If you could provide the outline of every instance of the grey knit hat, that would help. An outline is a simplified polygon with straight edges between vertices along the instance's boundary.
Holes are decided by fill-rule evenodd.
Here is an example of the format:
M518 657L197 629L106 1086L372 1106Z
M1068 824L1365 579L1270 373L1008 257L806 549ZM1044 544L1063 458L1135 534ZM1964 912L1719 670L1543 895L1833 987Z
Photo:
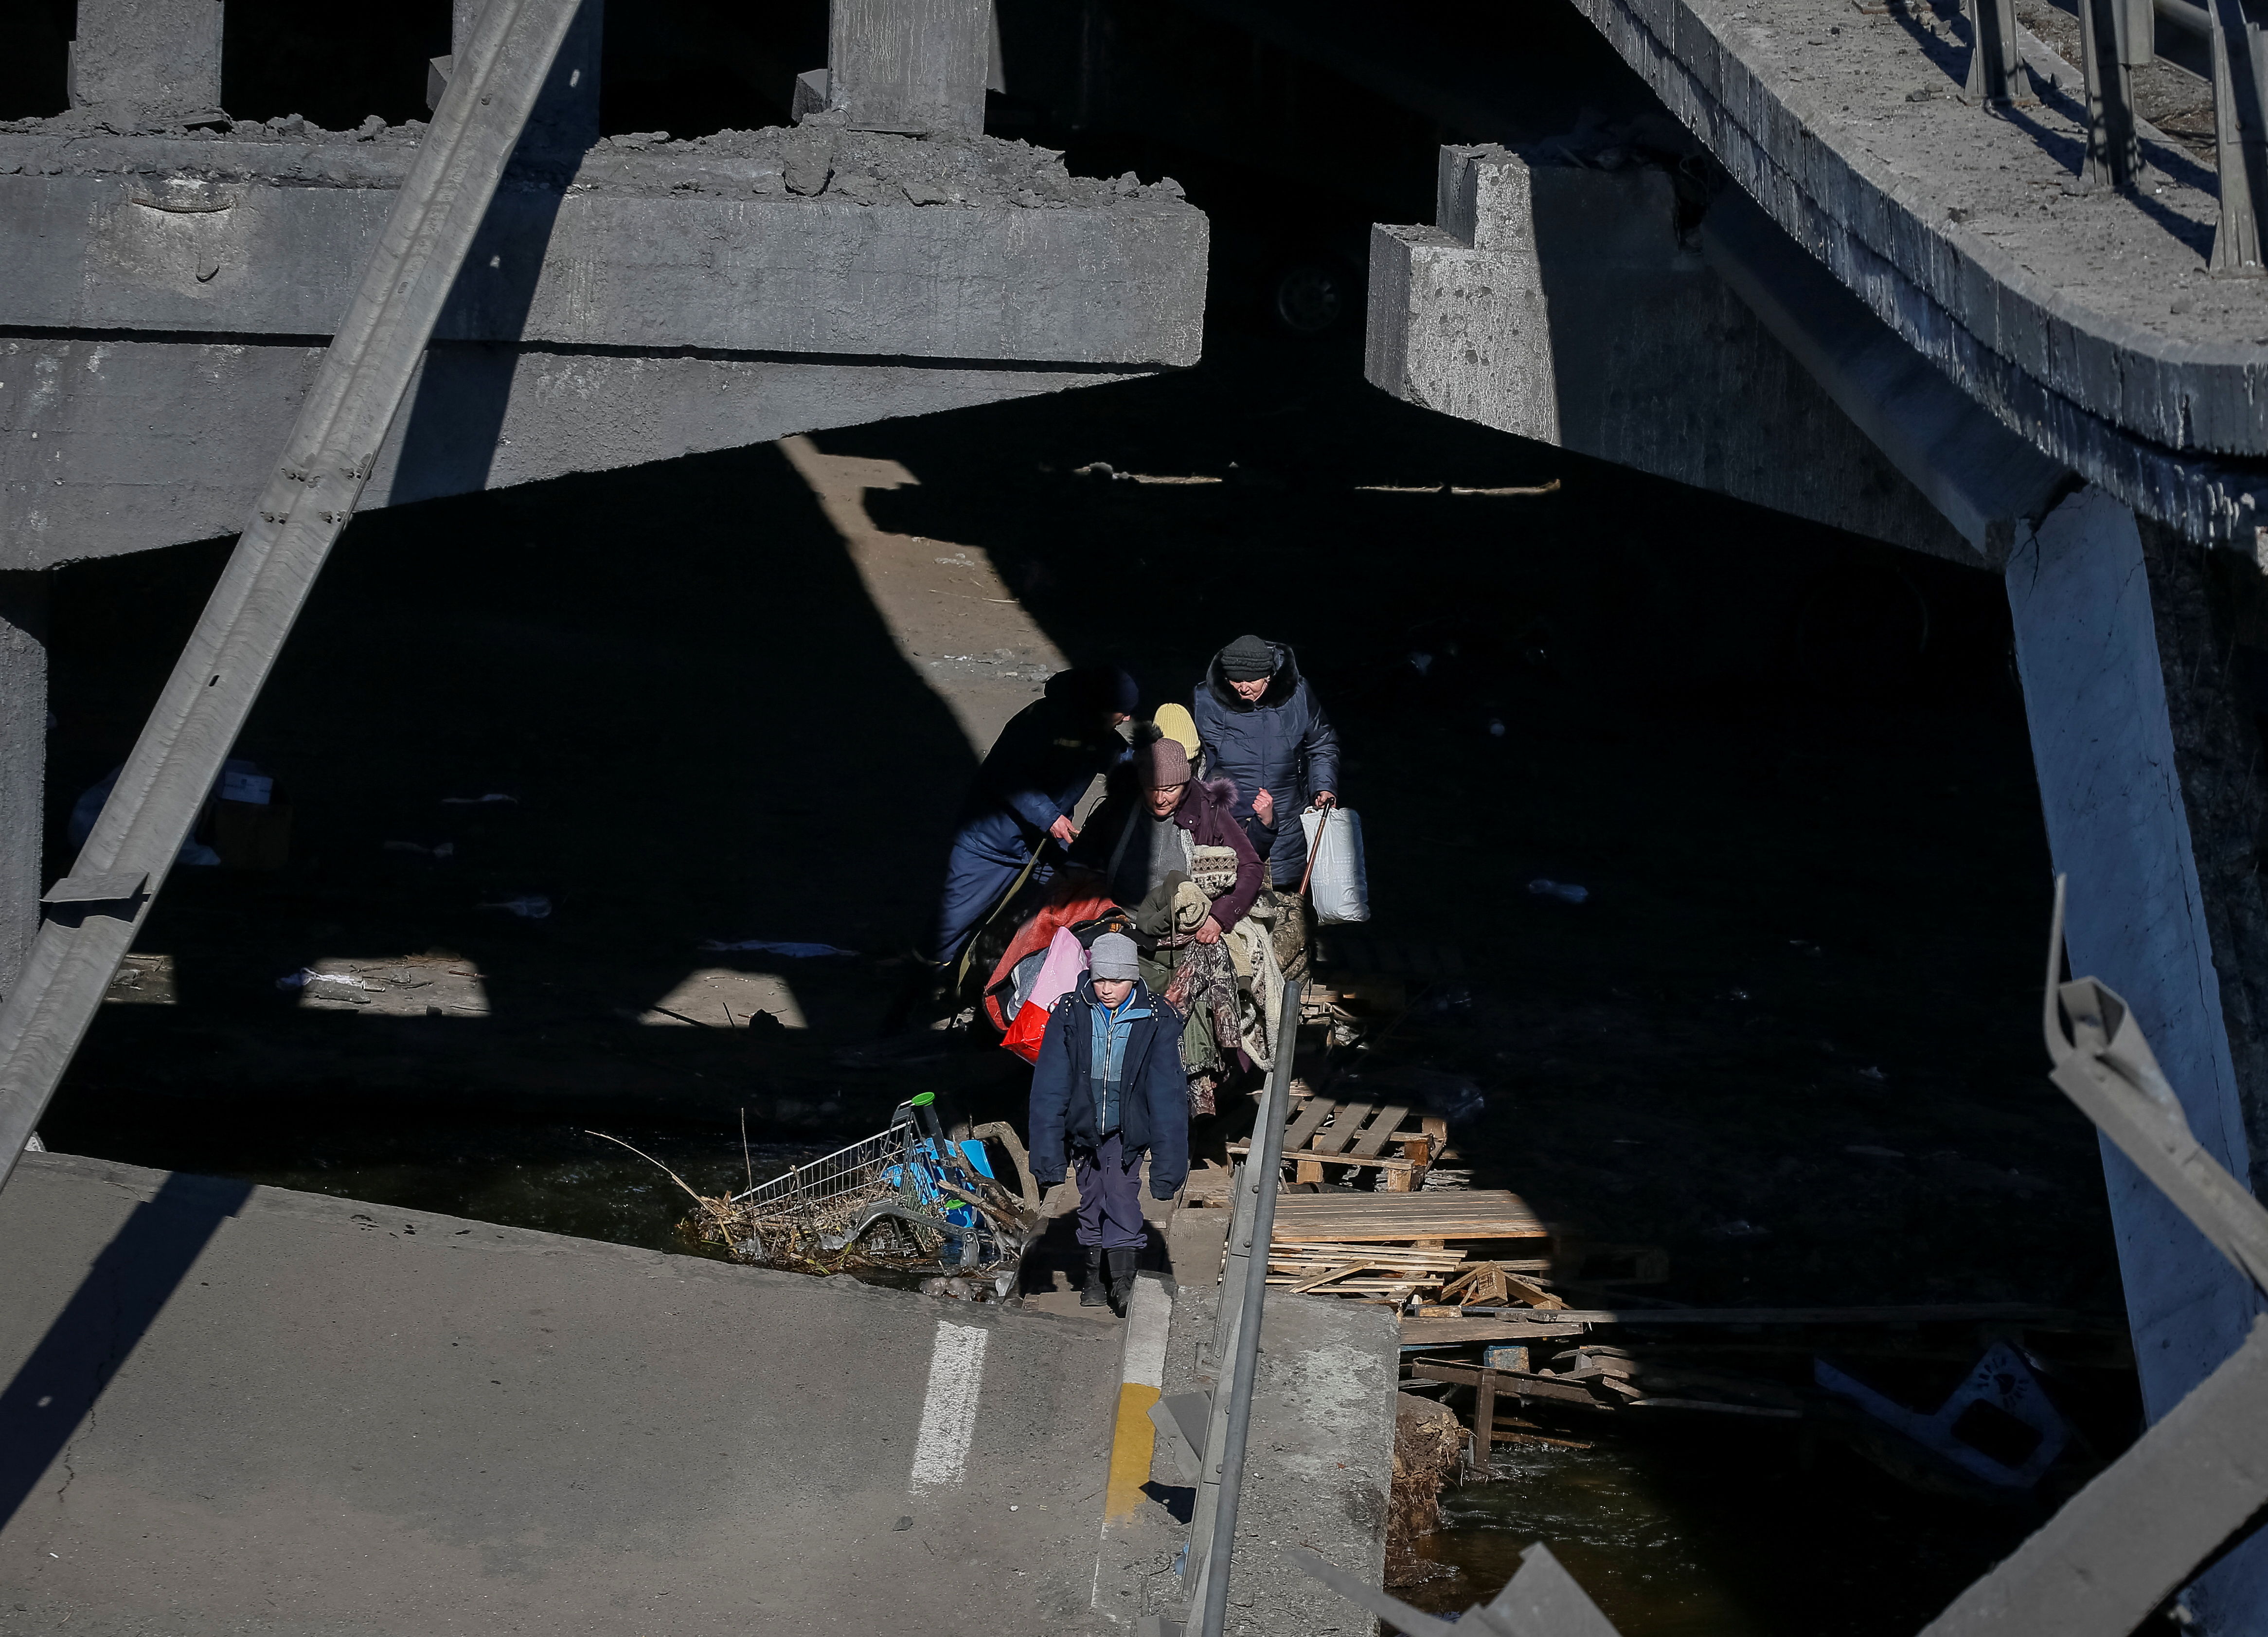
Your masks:
M1272 645L1255 635L1247 634L1233 641L1220 651L1219 660L1223 676L1230 681L1252 681L1272 675L1276 668L1276 657Z
M1108 933L1096 938L1090 950L1090 976L1095 978L1108 980L1132 980L1139 977L1137 948L1131 940L1121 933Z

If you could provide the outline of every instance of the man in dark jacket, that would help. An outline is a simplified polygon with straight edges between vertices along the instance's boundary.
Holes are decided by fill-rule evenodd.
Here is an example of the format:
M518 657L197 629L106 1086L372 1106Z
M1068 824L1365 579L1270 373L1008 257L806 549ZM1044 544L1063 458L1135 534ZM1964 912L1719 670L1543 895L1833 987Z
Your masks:
M1137 1255L1147 1240L1138 1191L1141 1161L1149 1154L1151 1192L1161 1201L1173 1198L1188 1176L1188 1099L1177 1048L1182 1020L1153 997L1139 978L1136 948L1130 939L1113 932L1094 940L1088 970L1053 1008L1036 1060L1030 1102L1030 1157L1034 1177L1044 1188L1061 1184L1069 1163L1076 1169L1080 1199L1076 1237L1086 1251L1082 1306L1110 1305L1123 1316L1132 1288Z
M1289 646L1247 634L1217 653L1192 700L1191 714L1206 748L1208 772L1234 779L1240 793L1236 814L1278 886L1296 885L1304 870L1307 842L1298 815L1302 806L1334 802L1340 772L1336 734L1315 699Z
M1135 682L1123 669L1107 666L1061 671L1048 682L1044 697L1011 719L983 761L961 809L930 955L939 965L953 961L1043 840L1050 837L1067 848L1076 837L1070 815L1094 778L1123 763L1129 751L1115 727L1130 718L1138 702ZM1034 870L1034 880L1046 881L1049 866L1043 863Z

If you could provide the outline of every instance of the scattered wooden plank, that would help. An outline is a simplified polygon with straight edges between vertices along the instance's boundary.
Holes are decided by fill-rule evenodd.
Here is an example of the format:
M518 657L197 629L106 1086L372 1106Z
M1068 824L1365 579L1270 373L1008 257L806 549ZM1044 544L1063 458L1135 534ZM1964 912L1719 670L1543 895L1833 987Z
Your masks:
M1556 1294L1513 1274L1500 1267L1497 1270L1498 1275L1513 1297L1533 1309L1552 1310L1565 1309L1568 1304Z
M1602 1402L1584 1385L1528 1373L1421 1361L1409 1367L1410 1374L1417 1378L1472 1385L1488 1395L1513 1395L1600 1410L1610 1410L1616 1406ZM1482 1406L1476 1402L1476 1420Z
M1329 1098L1312 1098L1298 1111L1285 1134L1283 1151L1287 1154L1294 1154L1307 1145L1336 1106Z
M1363 1155L1318 1153L1313 1150L1295 1154L1287 1149L1284 1157L1303 1165L1313 1164L1319 1168L1324 1163L1368 1168L1410 1169L1418 1163L1404 1156L1390 1154ZM1249 1140L1240 1140L1228 1145L1227 1150L1233 1157L1243 1158L1249 1155ZM1428 1140L1420 1137L1412 1139L1418 1142Z
M1710 1400L1669 1397L1640 1397L1631 1400L1624 1407L1631 1409L1678 1409L1773 1419L1800 1419L1803 1413L1800 1409L1770 1405L1735 1404Z
M1485 1341L1531 1341L1581 1337L1587 1333L1584 1324L1554 1322L1564 1316L1553 1312L1526 1322L1463 1318L1447 1319L1406 1316L1402 1321L1402 1351L1437 1351Z
M1305 1294L1339 1279L1368 1270L1373 1264L1356 1262L1329 1268L1319 1275L1306 1278L1290 1285L1291 1294ZM1270 1283L1280 1282L1271 1279Z
M1494 1442L1526 1443L1577 1450L1587 1450L1594 1447L1593 1442L1546 1434L1533 1429L1533 1424L1523 1420L1498 1416L1495 1422Z
M1388 1105L1379 1111L1357 1138L1350 1153L1351 1157L1368 1158L1379 1155L1409 1112L1406 1107Z
M1400 1195L1287 1192L1278 1197L1272 1239L1347 1242L1544 1239L1549 1232L1521 1199L1506 1191L1469 1191Z
M1339 1105L1329 1126L1316 1133L1310 1140L1305 1151L1327 1157L1339 1153L1346 1147L1374 1106L1364 1103Z

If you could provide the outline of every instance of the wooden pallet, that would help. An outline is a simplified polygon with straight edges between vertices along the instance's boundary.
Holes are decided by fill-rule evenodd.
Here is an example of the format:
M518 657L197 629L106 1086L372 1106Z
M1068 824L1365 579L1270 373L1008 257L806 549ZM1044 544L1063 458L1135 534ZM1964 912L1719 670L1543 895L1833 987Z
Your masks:
M1466 1259L1466 1252L1403 1245L1315 1242L1270 1246L1268 1285L1288 1287L1292 1294L1306 1294L1408 1296L1437 1287L1457 1272Z
M1419 1189L1428 1169L1447 1147L1447 1122L1434 1117L1418 1117L1412 1126L1410 1110L1405 1106L1340 1102L1314 1096L1294 1107L1284 1139L1284 1158L1294 1165L1294 1184L1323 1184L1326 1164L1381 1169L1386 1193L1410 1193ZM1230 1154L1242 1158L1249 1154L1249 1141L1229 1145Z
M1520 1198L1505 1191L1451 1191L1401 1194L1369 1193L1334 1189L1320 1193L1283 1192L1278 1197L1271 1244L1390 1242L1439 1248L1449 1241L1546 1239L1549 1231Z

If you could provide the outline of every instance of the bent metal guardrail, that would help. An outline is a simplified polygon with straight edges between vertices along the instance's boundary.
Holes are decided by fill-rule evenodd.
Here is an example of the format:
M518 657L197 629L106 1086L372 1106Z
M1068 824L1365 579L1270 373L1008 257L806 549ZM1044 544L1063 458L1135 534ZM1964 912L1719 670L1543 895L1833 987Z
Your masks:
M2128 1637L2268 1505L2268 1316L2261 1316L2238 1349L2009 1557L1967 1589L1918 1637ZM2268 1211L2199 1144L2129 1007L2097 978L2062 981L2066 879L2057 879L2043 1021L2054 1083L2256 1287L2268 1294ZM1302 1567L1410 1637L1466 1637L1476 1631L1508 1637L1614 1637L1615 1628L1540 1544L1523 1554L1522 1567L1496 1600L1452 1623L1417 1611L1306 1551L1289 1553Z

